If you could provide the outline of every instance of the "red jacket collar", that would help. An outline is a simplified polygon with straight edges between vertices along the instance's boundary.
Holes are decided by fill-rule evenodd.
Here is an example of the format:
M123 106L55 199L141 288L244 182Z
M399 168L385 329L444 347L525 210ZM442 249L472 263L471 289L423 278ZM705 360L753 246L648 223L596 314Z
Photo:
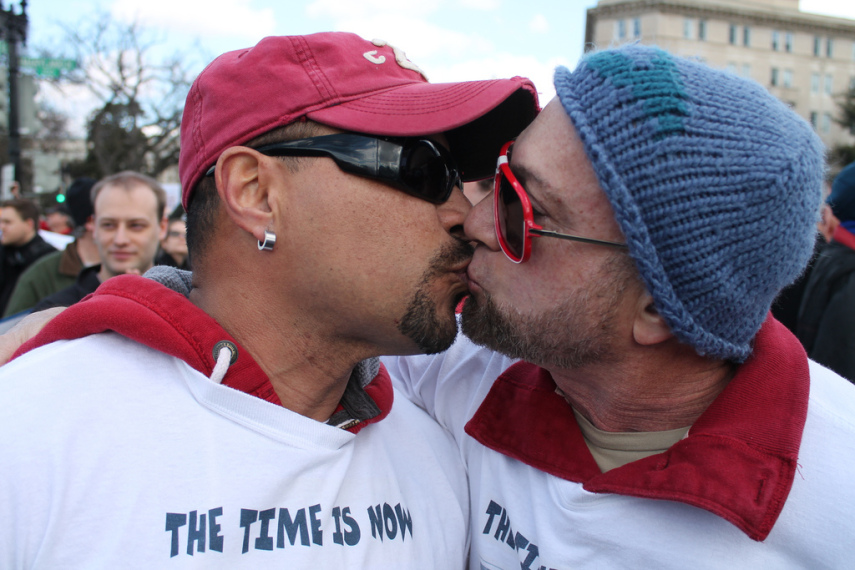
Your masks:
M239 357L230 366L222 383L277 405L281 403L268 378L249 353L209 315L194 305L182 295L151 280L137 276L125 275L112 278L102 284L94 293L67 309L49 323L39 334L19 348L14 357L56 340L74 339L106 331L113 331L147 346L185 361L190 366L206 376L210 376L216 363L214 347L219 341L229 341L237 347ZM391 380L382 364L379 373L364 389L380 408L380 415L362 421L347 430L355 433L367 425L381 420L389 413L393 399Z
M837 227L832 235L832 240L839 243L843 244L851 249L855 250L855 235L849 231L841 225Z
M555 391L555 384L546 370L524 362L517 363L500 376L466 428L467 433L487 447L557 477L582 484L587 491L677 501L703 508L733 523L754 540L764 540L778 518L792 485L807 409L809 390L808 360L798 341L785 327L769 316L755 339L753 356L740 367L725 390L693 425L687 437L664 452L601 474L585 443L571 410Z

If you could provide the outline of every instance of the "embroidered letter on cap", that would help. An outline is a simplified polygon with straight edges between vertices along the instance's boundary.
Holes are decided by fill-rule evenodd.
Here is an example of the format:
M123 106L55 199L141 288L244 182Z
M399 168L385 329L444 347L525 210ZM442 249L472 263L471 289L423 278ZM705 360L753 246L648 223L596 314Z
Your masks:
M426 75L418 66L408 59L404 51L396 47L389 44L383 40L376 39L371 41L375 46L380 47L388 46L392 49L396 59L397 64L402 68L414 71L420 74L426 81L428 80ZM385 62L385 57L381 56L379 58L375 57L376 51L372 51L362 54L370 61L379 64Z
M363 56L369 61L378 65L384 63L386 60L385 56L377 56L377 50L373 50L364 53Z

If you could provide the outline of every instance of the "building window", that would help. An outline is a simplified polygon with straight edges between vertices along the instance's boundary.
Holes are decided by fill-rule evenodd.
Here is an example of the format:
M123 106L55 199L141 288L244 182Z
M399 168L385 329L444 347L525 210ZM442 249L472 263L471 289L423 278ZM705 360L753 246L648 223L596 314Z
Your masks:
M737 41L737 33L738 35L737 26L734 24L730 24L729 31L729 43L732 45L736 45Z
M743 64L742 67L742 76L748 78L752 77L751 76L751 68L749 64Z
M771 67L771 75L770 82L772 86L778 86L779 82L779 72L778 68L773 67L772 69Z
M615 35L618 40L622 40L626 39L626 24L625 20L618 20L615 24Z
M707 38L707 20L698 20L698 39L704 42Z
M784 69L782 76L783 86L786 88L792 88L793 84L793 71L790 69Z
M851 91L855 91L855 77L851 77L850 79L849 86L849 90Z
M788 53L792 53L793 43L793 36L792 32L786 32L785 35L785 51Z
M686 39L692 39L692 33L693 23L692 19L685 18L683 24L683 37Z
M821 38L818 36L814 36L813 49L813 55L817 57L819 57L821 53Z
M820 75L817 73L813 73L811 76L811 86L810 91L814 94L818 94L820 90Z
M749 47L750 46L750 42L751 30L749 26L744 26L743 31L743 45L747 47Z
M831 115L828 113L824 113L822 117L821 132L826 134L830 132L831 120Z
M773 51L779 51L780 49L780 36L779 31L773 29L772 34L772 42L771 46Z
M726 66L726 71L735 75L737 72L737 67L735 63L731 62L729 62Z
M825 76L824 90L827 95L831 95L833 91L833 76L829 74Z
M815 130L817 127L817 112L812 111L811 113L810 111L810 123Z
M831 38L827 38L826 47L826 57L831 58L833 57L833 39Z
M634 18L633 21L633 37L636 38L640 38L641 36L641 19L639 18Z

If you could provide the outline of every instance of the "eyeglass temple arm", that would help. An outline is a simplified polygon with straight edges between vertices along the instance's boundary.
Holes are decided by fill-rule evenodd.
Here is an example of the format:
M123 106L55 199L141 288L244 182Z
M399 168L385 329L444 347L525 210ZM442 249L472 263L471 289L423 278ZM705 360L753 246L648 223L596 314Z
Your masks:
M629 246L620 243L576 236L545 230L529 229L530 233L542 236L554 237L568 240L601 245L626 249Z

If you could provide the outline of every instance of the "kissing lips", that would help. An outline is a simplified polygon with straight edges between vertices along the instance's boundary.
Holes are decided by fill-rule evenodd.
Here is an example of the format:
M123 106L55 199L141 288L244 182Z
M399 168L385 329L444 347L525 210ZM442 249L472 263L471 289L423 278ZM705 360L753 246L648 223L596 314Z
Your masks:
M467 283L470 293L474 294L483 292L482 288L476 279L474 279L471 272L471 268L467 272Z

